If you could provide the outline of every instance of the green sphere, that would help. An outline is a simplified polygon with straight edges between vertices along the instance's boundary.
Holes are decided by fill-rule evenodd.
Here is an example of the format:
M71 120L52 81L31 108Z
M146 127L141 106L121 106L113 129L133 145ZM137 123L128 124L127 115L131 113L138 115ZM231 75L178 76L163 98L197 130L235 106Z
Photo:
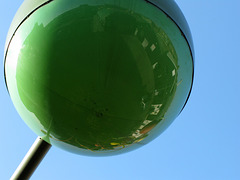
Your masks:
M53 0L41 0L37 1L25 0L15 17L8 34L5 51L5 75L7 87L15 107L22 118L33 131L49 143L74 153L93 156L115 155L135 149L151 141L166 129L179 114L185 106L191 90L193 78L193 50L191 36L188 26L181 12L173 0Z

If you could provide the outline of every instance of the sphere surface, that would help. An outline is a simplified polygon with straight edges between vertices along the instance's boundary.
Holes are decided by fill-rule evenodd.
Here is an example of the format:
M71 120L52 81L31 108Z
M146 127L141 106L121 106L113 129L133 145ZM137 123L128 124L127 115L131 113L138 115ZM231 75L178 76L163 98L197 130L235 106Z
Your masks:
M157 6L142 0L101 0L51 0L35 9L19 24L11 38L6 49L5 68L6 81L10 95L15 106L22 118L35 133L44 138L47 142L72 152L87 155L98 156L119 154L142 146L155 138L168 127L184 107L191 89L193 74L193 60L189 43L183 35L177 24Z

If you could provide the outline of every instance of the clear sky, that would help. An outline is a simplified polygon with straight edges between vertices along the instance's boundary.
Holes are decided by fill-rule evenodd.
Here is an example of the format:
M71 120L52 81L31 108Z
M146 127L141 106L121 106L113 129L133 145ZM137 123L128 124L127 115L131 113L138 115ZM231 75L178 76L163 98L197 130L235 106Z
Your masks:
M240 19L240 0L176 0L182 10L189 24L193 37L195 49L195 79L192 93L187 105L181 114L168 129L155 140L139 149L122 155L98 158L77 155L52 147L47 155L32 177L35 180L52 180L81 179L120 180L124 179L139 180L240 180L240 121L239 116L240 108L240 73ZM15 109L7 92L4 81L3 65L4 47L5 40L10 23L22 0L14 0L8 1L0 0L0 56L3 60L0 64L0 120L1 124L0 137L0 180L8 180L37 137L25 124L21 119Z

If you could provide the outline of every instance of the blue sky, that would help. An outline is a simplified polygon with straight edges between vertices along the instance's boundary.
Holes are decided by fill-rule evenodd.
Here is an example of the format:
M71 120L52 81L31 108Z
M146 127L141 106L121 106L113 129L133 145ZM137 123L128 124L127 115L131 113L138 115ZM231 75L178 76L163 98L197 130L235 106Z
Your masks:
M239 56L240 48L240 0L176 0L182 10L189 24L193 37L195 49L195 79L192 93L187 105L181 114L168 129L155 140L139 149L126 154L116 156L96 158L77 155L52 147L47 155L32 177L34 180L51 179L63 180L68 179L81 179L120 180L124 179L143 180L149 179L156 180L240 180L240 122L239 118L240 88L240 60ZM24 123L16 111L7 92L4 81L3 68L4 45L8 29L15 13L22 2L18 0L5 1L1 0L0 5L0 56L3 60L0 64L0 119L1 123L0 138L0 180L8 180L37 137Z

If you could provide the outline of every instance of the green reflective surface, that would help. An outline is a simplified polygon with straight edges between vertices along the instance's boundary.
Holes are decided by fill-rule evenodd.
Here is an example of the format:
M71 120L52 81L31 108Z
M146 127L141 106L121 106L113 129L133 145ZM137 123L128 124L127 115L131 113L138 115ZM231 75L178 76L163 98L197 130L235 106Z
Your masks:
M162 131L166 129L181 111L188 97L192 83L193 67L191 54L188 44L175 23L156 7L144 1L134 0L129 1L121 0L96 1L90 0L75 1L57 0L42 7L35 12L22 24L13 37L8 49L5 67L6 75L6 80L10 95L16 108L23 119L33 131L50 143L72 152L91 156L112 155L125 152L140 147L158 136Z
M22 4L15 15L8 32L7 39L6 37L5 51L11 39L11 38L15 31L21 23L22 22L26 19L29 14L39 7L40 7L45 3L52 0L24 0Z

